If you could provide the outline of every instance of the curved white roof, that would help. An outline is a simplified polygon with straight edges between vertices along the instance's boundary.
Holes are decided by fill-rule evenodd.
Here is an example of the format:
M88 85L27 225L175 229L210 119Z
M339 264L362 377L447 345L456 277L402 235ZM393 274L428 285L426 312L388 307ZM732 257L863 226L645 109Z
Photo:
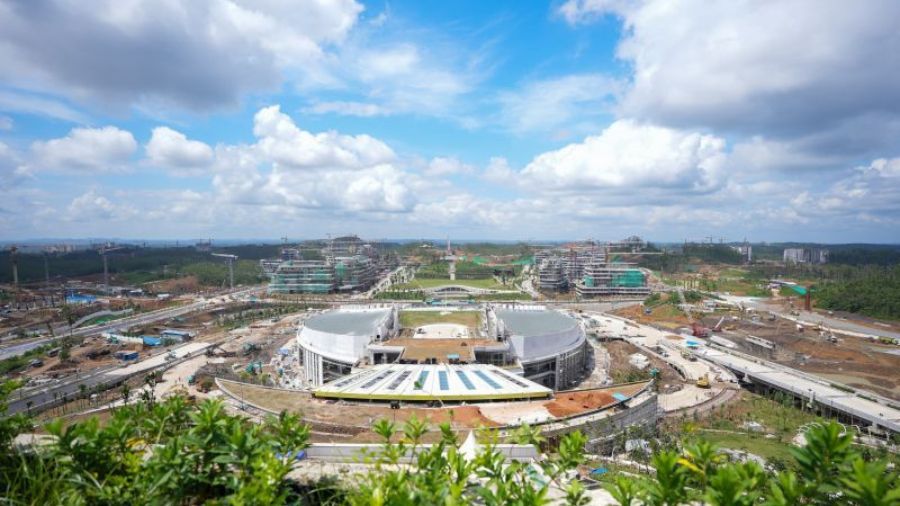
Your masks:
M391 316L391 308L377 308L373 309L335 310L315 315L307 319L303 327L298 334L298 343L304 348L326 358L352 364L365 356L367 345L378 335L384 336L388 331L389 320Z
M331 311L315 315L306 320L305 326L312 329L333 334L356 336L374 336L382 322L389 316L391 310L387 308L356 310L349 311L345 310Z
M509 335L509 340L516 354L521 361L530 362L551 357L562 354L580 346L585 342L585 335L580 323L576 320L557 311L549 310L534 310L496 309L496 315Z

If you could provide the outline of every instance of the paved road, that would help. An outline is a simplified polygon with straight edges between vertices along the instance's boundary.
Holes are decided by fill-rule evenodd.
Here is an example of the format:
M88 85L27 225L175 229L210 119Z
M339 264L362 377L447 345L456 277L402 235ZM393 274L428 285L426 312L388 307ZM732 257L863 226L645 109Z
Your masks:
M81 391L83 385L89 390L99 385L113 385L119 383L132 376L149 372L157 368L168 365L171 360L167 358L168 350L136 363L122 367L93 372L80 377L68 378L63 382L32 391L24 396L9 403L8 413L15 413L27 410L30 402L31 407L34 411L46 404L54 402L58 398L65 396L72 398ZM179 358L202 351L213 344L208 342L191 342L177 348L172 349Z
M726 300L759 310L772 312L786 319L810 326L819 325L839 333L843 332L861 337L876 338L881 336L900 339L900 332L894 331L875 325L864 325L848 320L819 313L800 310L799 316L795 316L764 299L749 297L723 296Z
M170 319L207 308L222 305L227 303L224 299L227 295L214 297L212 301L195 302L172 308L162 309L112 321L105 324L91 326L73 330L71 335L75 337L84 337L98 335L104 332ZM50 342L54 339L49 337L25 343L0 348L0 360L23 354L29 350ZM242 297L263 290L260 286L233 292L230 296L234 298ZM69 333L66 326L54 330L57 336L63 337Z

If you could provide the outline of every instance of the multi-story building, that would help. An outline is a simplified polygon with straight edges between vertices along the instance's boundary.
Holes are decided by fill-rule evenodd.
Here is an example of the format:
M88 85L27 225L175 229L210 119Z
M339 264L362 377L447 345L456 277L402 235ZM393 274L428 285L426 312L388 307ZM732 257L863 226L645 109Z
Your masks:
M601 296L644 296L650 293L645 274L639 269L627 264L620 264L595 261L585 266L583 278L575 284L576 294L582 298L589 298Z
M793 263L798 264L802 263L819 264L827 263L829 251L825 249L815 248L786 248L783 253L783 259L784 263Z
M541 261L538 268L539 280L539 289L542 291L557 292L565 292L568 288L568 278L562 262L559 258L546 258Z
M261 268L270 278L269 293L330 293L340 291L354 291L369 289L376 281L382 266L377 249L355 236L346 236L324 241L309 241L295 248L283 248L279 259L265 259L260 261ZM385 265L389 265L390 256L385 256Z

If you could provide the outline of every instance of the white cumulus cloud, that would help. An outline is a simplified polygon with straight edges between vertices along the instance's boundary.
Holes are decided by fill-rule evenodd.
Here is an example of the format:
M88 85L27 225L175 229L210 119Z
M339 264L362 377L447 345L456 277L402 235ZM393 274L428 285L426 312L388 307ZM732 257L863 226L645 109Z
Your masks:
M123 168L137 149L138 145L133 135L112 125L100 128L73 128L66 137L34 142L32 148L37 169L85 170L98 171L115 171Z
M523 175L533 187L546 190L589 191L600 189L657 188L677 188L689 191L708 191L719 183L726 158L725 141L717 136L641 124L630 120L618 120L598 135L587 137L583 142L568 145L560 149L539 155L523 169Z
M182 133L167 127L158 127L153 129L150 141L145 146L146 153L150 161L163 167L188 169L208 166L213 160L213 150L205 143L194 140L190 140Z
M257 148L270 160L288 167L303 169L325 169L360 168L392 161L395 157L394 152L384 143L368 135L343 135L333 131L316 134L300 129L289 116L280 111L279 105L262 108L254 117L254 134L258 137Z

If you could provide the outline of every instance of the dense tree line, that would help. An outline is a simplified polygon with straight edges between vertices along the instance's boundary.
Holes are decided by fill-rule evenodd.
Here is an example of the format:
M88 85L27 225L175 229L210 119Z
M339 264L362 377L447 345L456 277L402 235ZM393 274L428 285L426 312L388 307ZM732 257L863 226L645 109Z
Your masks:
M845 280L828 282L817 286L813 293L818 306L824 308L859 313L878 318L900 319L900 264L889 267L880 267L870 266L859 269L855 276Z
M682 252L685 257L696 259L706 263L731 264L736 265L742 263L743 259L742 255L728 245L722 244L696 244L688 243L683 245Z
M173 277L177 273L201 273L210 271L205 265L218 265L228 271L224 260L199 251L191 247L146 248L129 247L108 253L109 273L128 275L134 280L142 282L163 278L164 271ZM69 253L51 255L47 258L51 277L55 279L59 277L68 278L102 274L103 268L102 257L94 250L82 250ZM244 245L229 247L215 248L214 251L240 256L242 266L257 265L259 259L277 256L280 247L275 245ZM36 254L19 254L18 259L19 280L23 283L32 283L44 280L44 256ZM0 256L0 282L8 283L12 281L11 262L8 251L1 251ZM216 271L215 276L204 278L213 283L221 283L223 278ZM250 282L248 279L241 282Z

